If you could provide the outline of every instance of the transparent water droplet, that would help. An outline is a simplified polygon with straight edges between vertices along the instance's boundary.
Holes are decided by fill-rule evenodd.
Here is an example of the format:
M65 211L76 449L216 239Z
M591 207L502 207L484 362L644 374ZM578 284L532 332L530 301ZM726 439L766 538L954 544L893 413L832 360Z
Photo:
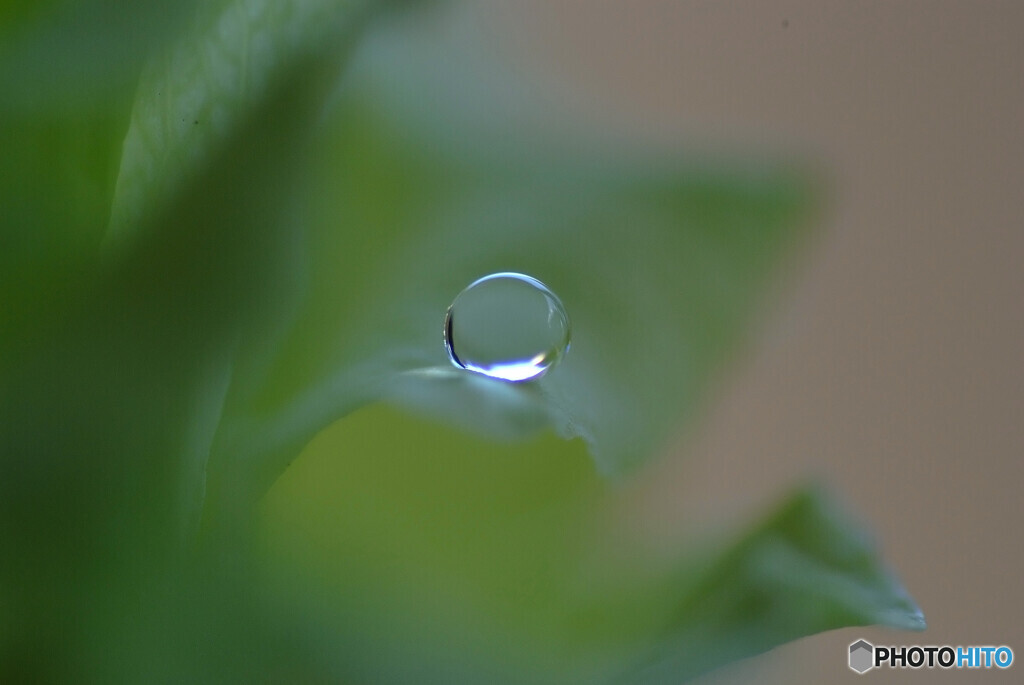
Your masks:
M490 377L508 381L526 381L538 378L558 363L569 347L571 334L569 317L561 301L545 284L530 276L512 272L499 272L478 279L457 295L447 311L444 327L444 339L447 352L455 365Z

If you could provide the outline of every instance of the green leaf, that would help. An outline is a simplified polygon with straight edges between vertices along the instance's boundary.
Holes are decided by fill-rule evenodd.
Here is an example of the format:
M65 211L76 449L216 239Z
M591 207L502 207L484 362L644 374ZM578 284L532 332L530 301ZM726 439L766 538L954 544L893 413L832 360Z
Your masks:
M863 530L838 509L829 496L815 489L807 489L792 496L778 511L698 574L698 580L690 582L682 598L672 603L673 614L660 642L643 661L647 663L615 682L680 683L729 662L756 654L806 635L849 626L880 625L903 630L924 630L925 622L921 611L879 560L878 552Z
M192 12L191 3L143 0L126 4L103 0L82 0L70 2L40 2L31 8L11 6L0 25L0 150L0 292L0 366L17 357L20 351L40 343L59 323L96 273L100 242L107 224L135 82L147 49L157 49Z
M603 474L624 474L646 461L692 416L704 391L740 346L777 268L797 246L813 209L813 180L786 164L726 165L651 151L625 153L597 137L542 124L544 117L523 111L529 99L488 67L481 53L434 44L411 29L381 33L366 47L320 142L318 171L309 185L311 235L307 289L294 323L278 348L240 362L237 389L246 386L245 399L234 404L237 441L225 440L224 449L241 460L253 445L261 446L251 466L269 484L321 428L365 402L383 399L501 438L525 437L548 425L565 438L583 437ZM515 386L484 378L455 382L440 338L446 306L463 287L483 274L507 270L524 272L543 280L563 299L573 323L573 347L560 366L536 383ZM514 427L480 406L515 406ZM507 91L513 92L517 116L509 113Z
M347 54L368 15L368 3L331 0L297 0L269 3L252 0L233 0L218 11L200 15L193 30L148 64L137 94L126 139L105 248L107 259L123 264L127 290L154 298L146 306L174 326L165 336L181 348L205 348L228 372L224 392L236 378L234 355L272 336L291 307L303 274L299 257L305 233L295 191L303 182L310 140L337 74L337 65ZM187 498L199 507L205 506L207 490L225 493L226 500L248 499L250 473L232 474L230 487L221 488L221 463L211 463L210 450L221 423L219 413L201 459L192 461L197 492ZM198 521L197 510L184 516Z
M715 536L708 547L668 550L625 542L613 513L623 511L617 490L594 473L579 442L565 443L548 434L516 444L496 443L384 407L366 407L321 433L271 489L261 506L268 572L278 590L351 649L338 653L340 671L367 682L386 682L390 665L411 660L429 682L459 682L467 669L502 663L501 677L479 675L488 682L539 683L681 682L735 659L751 656L798 637L845 626L879 624L901 629L920 629L924 623L916 606L889 573L865 530L818 488L802 488L740 535Z
M313 22L304 42L295 24L275 23L292 47L268 61L261 88L242 104L197 162L177 171L175 181L148 196L146 209L102 256L97 246L108 219L109 196L87 202L88 255L73 289L42 312L25 306L24 317L36 327L27 332L11 325L0 372L0 544L0 556L13 562L0 569L0 586L20 589L9 607L5 605L0 656L0 679L106 682L123 678L115 642L94 637L112 635L127 620L135 621L153 586L177 588L174 570L192 548L207 484L207 459L224 407L236 349L273 331L278 311L271 304L287 296L295 244L302 232L294 214L294 195L310 138L347 47L354 21L340 4L334 22ZM3 239L28 239L19 231L60 231L50 223L76 208L63 202L73 184L54 183L53 212L45 206L47 149L32 149L31 141L16 148L19 158L32 160L34 194L20 206ZM84 147L87 159L108 159L108 130L69 126L60 113L53 119L70 130L68 144ZM17 177L3 178L3 195L18 198ZM167 87L179 86L173 78L192 79L195 74L169 71ZM222 551L224 558L240 558L237 545Z
M362 23L363 0L291 0L269 3L258 0L229 0L218 10L206 9L196 20L196 27L148 63L136 96L124 149L111 219L112 239L136 226L145 212L152 212L174 197L184 179L202 167L210 155L266 95L283 71L306 54L322 48L326 41L335 40L340 52L351 42L354 28ZM316 76L295 69L289 77L315 80Z
M0 369L13 362L21 350L32 347L48 335L65 314L69 303L77 300L84 284L94 276L100 241L108 219L119 151L129 103L127 99L96 110L26 115L0 112L0 207L0 302Z
M158 49L185 25L185 20L191 16L196 3L191 0L135 0L127 4L116 0L46 0L34 3L31 13L21 8L13 9L9 18L0 14L0 90L5 95L0 110L32 110L36 113L69 107L102 106L105 100L134 85L144 58Z
M258 508L265 551L262 565L274 588L329 633L338 634L336 654L348 680L369 683L406 682L449 683L453 682L526 683L587 682L557 677L572 672L564 661L565 645L576 634L565 618L574 598L579 556L590 531L586 517L607 485L595 473L582 445L546 435L521 443L496 442L378 404L358 411L322 432L271 489Z

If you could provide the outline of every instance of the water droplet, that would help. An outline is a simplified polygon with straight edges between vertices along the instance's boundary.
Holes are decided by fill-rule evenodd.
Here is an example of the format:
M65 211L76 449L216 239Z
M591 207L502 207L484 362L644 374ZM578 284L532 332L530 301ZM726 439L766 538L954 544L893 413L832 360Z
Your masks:
M444 327L445 346L452 361L456 366L505 381L525 381L539 378L558 362L568 349L570 341L570 324L568 315L560 299L546 285L534 278L520 273L500 272L478 279L457 295L447 311Z

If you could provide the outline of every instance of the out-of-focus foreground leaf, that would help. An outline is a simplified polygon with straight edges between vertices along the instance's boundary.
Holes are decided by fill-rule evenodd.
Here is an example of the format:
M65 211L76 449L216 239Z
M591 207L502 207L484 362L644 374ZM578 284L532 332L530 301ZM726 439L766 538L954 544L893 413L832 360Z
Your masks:
M116 0L44 0L30 3L14 2L0 10L0 90L4 95L3 108L42 111L74 106L98 106L124 89L133 87L143 61L185 26L196 3L192 0L136 0L127 4Z
M0 681L9 682L203 682L251 682L253 674L239 665L273 664L279 649L259 647L264 641L281 646L274 621L262 633L214 628L244 624L249 583L232 575L230 583L191 538L202 501L206 455L218 424L238 341L258 338L273 328L276 309L266 304L288 292L290 247L302 232L294 223L293 200L309 141L359 17L351 3L319 3L329 10L295 23L264 16L269 7L296 17L301 3L240 2L227 3L223 15L201 13L184 43L218 42L227 55L256 69L244 103L218 97L220 72L168 67L158 88L208 87L208 99L232 105L231 115L204 148L201 162L181 169L133 220L124 237L101 255L100 243L109 221L117 146L128 122L130 100L113 97L92 111L102 126L76 120L77 105L61 101L36 124L21 112L4 109L3 131L15 145L5 149L3 239L17 247L12 257L28 277L4 282L3 297L16 308L4 321L0 384L0 594ZM54 294L43 292L62 271L64 256L76 266L71 285ZM208 625L204 646L161 638L172 626L184 635ZM47 269L39 278L22 259L33 257ZM86 236L69 247L62 239L78 230ZM223 550L228 560L240 553Z
M284 2L245 1L223 2L223 11L203 13L196 22L200 28L188 34L157 59L151 60L142 77L125 140L111 220L111 241L125 240L124 234L136 229L141 219L176 197L176 191L183 178L206 163L211 152L263 98L270 82L279 76L282 63L325 41L336 41L340 47L349 44L353 35L338 35L339 18L347 18L352 25L361 25L365 1L291 0ZM296 70L290 77L308 82L322 75Z
M60 2L11 3L0 18L0 242L0 367L11 362L15 347L34 344L67 301L81 291L82 281L94 275L97 248L107 222L134 85L147 51L158 48L191 14L191 3L144 0L127 4L100 0L75 0Z

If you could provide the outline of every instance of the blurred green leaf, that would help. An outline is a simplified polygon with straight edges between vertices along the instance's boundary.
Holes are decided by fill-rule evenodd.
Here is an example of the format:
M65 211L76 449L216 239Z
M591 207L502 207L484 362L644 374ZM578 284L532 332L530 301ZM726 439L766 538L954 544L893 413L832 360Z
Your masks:
M757 654L794 639L824 631L853 626L880 625L903 630L923 630L926 624L920 610L879 559L878 550L859 526L837 508L830 496L814 488L797 492L759 526L700 572L696 581L690 581L681 599L673 602L674 612L661 640L646 658L647 664L614 682L681 683L725 663Z
M119 102L113 99L105 108L81 112L31 115L18 115L0 111L0 223L0 351L0 369L12 363L18 352L43 340L69 304L78 298L84 283L95 276L99 244L108 219L120 145L130 100L126 97Z
M149 62L142 77L125 141L111 220L112 240L131 227L136 227L144 213L158 211L176 193L182 180L205 164L209 156L263 98L282 70L305 54L323 48L326 41L335 41L339 53L351 42L369 4L363 0L291 0L267 3L258 0L229 0L218 12L207 9L196 20L197 28L173 44L169 50ZM317 74L296 69L288 77L313 81Z
M276 310L267 304L287 295L293 244L302 237L291 209L308 143L350 39L348 7L339 4L334 23L317 18L303 42L295 24L274 24L295 48L266 61L260 89L240 106L198 163L179 171L117 242L101 255L100 237L108 222L120 111L117 98L97 109L97 123L77 121L65 110L56 110L37 125L39 136L18 140L33 122L29 116L3 114L23 128L9 130L15 155L4 163L3 192L14 214L5 214L3 239L19 247L12 261L35 253L51 268L36 282L44 287L61 266L61 236L83 231L82 248L69 251L80 266L71 285L52 297L29 296L5 329L0 374L0 526L0 587L17 589L0 614L0 682L108 682L120 680L138 664L119 653L115 637L126 624L143 624L179 599L197 601L190 579L177 572L187 557L215 576L218 564L196 552L194 535L205 490L206 457L220 420L236 348L274 328ZM245 556L238 542L219 551L229 560ZM169 86L196 76L171 70L166 76ZM223 645L244 644L244 635L218 634ZM4 287L17 298L26 283L16 279ZM63 146L56 150L38 144L51 136ZM62 158L63 150L82 150L80 157ZM194 606L197 622L212 617ZM222 587L220 580L196 587ZM234 576L241 590L249 584ZM152 642L147 649L168 649Z
M245 359L236 377L234 434L223 443L228 453L248 454L267 486L323 426L364 403L382 398L499 438L523 437L547 425L564 437L583 437L603 474L624 474L645 462L691 415L706 387L736 350L780 263L794 250L813 209L813 179L784 164L723 166L652 151L624 152L597 137L540 126L532 113L509 114L491 95L511 90L480 54L450 47L437 48L410 29L399 28L377 37L362 51L319 147L320 166L309 187L311 239L306 294L294 322L278 348ZM493 271L523 271L544 281L562 298L573 321L573 347L561 365L535 384L511 385L483 378L457 381L442 347L441 326L448 303L470 281ZM516 425L479 411L482 406L515 407Z
M145 307L170 327L165 335L179 349L206 349L225 362L235 376L235 354L273 334L292 305L303 270L298 258L305 232L294 192L303 182L308 140L316 129L324 103L337 77L337 64L346 56L371 8L368 3L331 0L298 0L280 3L240 0L228 3L221 14L204 17L192 31L149 66L140 86L125 143L106 245L106 258L124 265L123 288L147 300ZM202 459L187 458L203 492L185 498L202 508L207 505L206 486L224 496L213 507L231 508L236 500L252 502L251 469L233 470L233 454L212 463L208 441ZM211 443L221 423L219 416L208 433Z
M0 109L42 112L70 107L101 106L105 100L134 85L143 61L186 25L196 4L193 0L136 0L126 3L115 0L51 0L35 3L31 10L20 3L0 11L0 92L5 93Z
M51 333L70 301L76 301L96 273L99 244L109 219L112 197L134 86L147 49L157 49L192 12L191 3L144 0L125 5L104 0L83 0L6 6L0 24L0 163L0 329L0 367Z
M706 548L679 550L674 564L665 559L670 552L627 543L614 533L618 491L596 476L578 442L562 443L550 434L515 444L496 443L382 407L363 409L321 433L270 491L261 508L269 574L279 592L350 649L338 652L339 668L365 682L392 682L386 675L401 667L418 668L425 682L452 682L472 672L471 682L533 683L682 682L735 659L751 656L798 637L846 626L879 624L901 629L922 629L922 614L880 561L878 551L859 524L837 506L830 494L817 488L801 488L741 536L716 536ZM500 678L486 668L500 662ZM460 655L458 665L448 662L452 652Z
M574 601L580 555L590 539L590 516L607 486L595 473L582 445L546 435L521 443L496 442L377 404L360 410L322 432L271 489L259 508L268 576L274 591L314 619L326 632L336 634L337 657L349 680L366 683L411 682L554 683L569 672L564 653L577 631L565 621Z

